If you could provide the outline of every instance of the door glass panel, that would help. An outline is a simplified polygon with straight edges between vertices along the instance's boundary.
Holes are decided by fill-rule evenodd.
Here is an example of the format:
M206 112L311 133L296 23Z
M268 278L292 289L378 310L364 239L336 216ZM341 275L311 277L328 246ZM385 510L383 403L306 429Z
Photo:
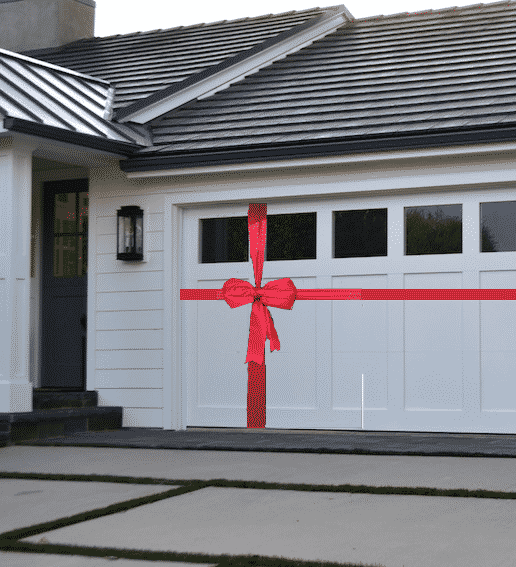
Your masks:
M489 252L516 251L516 201L506 201L502 202L480 203L481 231L481 252Z
M87 273L87 241L88 219L88 192L71 192L69 193L59 193L54 196L54 234L53 257L53 267L54 277L61 278L81 277Z
M77 276L83 276L87 274L87 245L88 241L87 236L78 236L78 241L79 245L78 246L79 254L77 268Z
M55 195L54 200L54 233L76 233L76 193L60 193Z
M405 207L405 255L439 254L462 253L462 204L442 205L419 207Z
M248 217L231 217L225 218L201 219L201 263L238 262L248 262L249 258L248 250L249 246L248 227Z
M54 277L63 277L67 278L82 275L82 273L78 274L78 259L77 236L75 235L54 237Z
M297 260L316 259L316 212L304 213L273 215L267 216L266 261Z
M79 215L78 232L87 234L88 230L88 210L89 200L87 192L82 192L78 194L79 196Z
M334 258L348 258L382 256L387 256L387 208L373 209L342 211L334 211Z

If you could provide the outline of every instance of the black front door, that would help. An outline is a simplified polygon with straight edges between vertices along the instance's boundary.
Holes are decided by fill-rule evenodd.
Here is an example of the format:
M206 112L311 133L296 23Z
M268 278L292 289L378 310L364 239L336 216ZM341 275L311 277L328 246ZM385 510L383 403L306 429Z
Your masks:
M86 325L87 303L87 247L88 225L88 179L80 179L44 183L43 192L43 258L42 281L42 368L41 387L59 390L82 391L86 390Z

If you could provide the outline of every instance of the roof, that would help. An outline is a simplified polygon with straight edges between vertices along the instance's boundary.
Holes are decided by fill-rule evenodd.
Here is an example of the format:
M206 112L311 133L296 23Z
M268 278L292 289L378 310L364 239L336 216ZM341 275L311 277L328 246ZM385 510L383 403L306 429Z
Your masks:
M212 165L427 146L473 143L516 138L516 1L508 1L353 20L343 6L164 30L84 40L56 49L30 53L34 57L109 81L114 90L112 127L145 136L145 128L131 122L130 110L173 92L184 92L185 87L224 67L249 58L249 54L284 36L314 24L333 10L333 31L297 48L233 84L221 83L220 90L212 90L179 107L161 113L146 123L153 141L141 144L120 166L125 172L173 169L203 165ZM345 16L335 25L335 9L345 11ZM93 76L85 78L84 89L92 87ZM104 91L103 105L106 113L108 95ZM98 82L94 88L106 89L106 83Z
M81 140L86 145L92 145L99 149L118 150L126 154L150 142L147 137L133 128L111 122L113 90L106 81L52 65L24 56L0 49L0 118L4 118L4 127L14 131L52 138L61 137L68 132L75 141Z
M183 87L186 80L199 75L238 56L248 56L251 49L263 49L265 42L281 39L285 34L296 32L299 26L311 23L325 14L325 9L314 9L226 21L160 30L80 40L59 48L26 52L24 54L63 67L98 77L110 82L115 89L113 108L118 118L122 115L121 111L140 101L145 101L150 96L161 92L164 88L179 84Z
M490 4L361 19L347 23L331 34L213 95L190 103L151 122L153 146L138 151L139 158L120 164L125 171L191 166L193 162L220 164L231 155L233 160L248 161L306 153L302 148L319 144L327 152L356 151L367 142L372 150L392 146L394 139L435 136L435 145L443 143L442 133L456 132L454 143L468 143L467 132L488 128L502 129L510 127L510 136L515 137L516 113L516 4L509 0Z

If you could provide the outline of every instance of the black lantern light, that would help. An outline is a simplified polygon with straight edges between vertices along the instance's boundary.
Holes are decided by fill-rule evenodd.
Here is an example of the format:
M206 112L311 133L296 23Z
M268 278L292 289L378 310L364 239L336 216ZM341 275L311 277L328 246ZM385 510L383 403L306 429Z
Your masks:
M143 210L137 206L123 206L117 212L117 260L143 260Z

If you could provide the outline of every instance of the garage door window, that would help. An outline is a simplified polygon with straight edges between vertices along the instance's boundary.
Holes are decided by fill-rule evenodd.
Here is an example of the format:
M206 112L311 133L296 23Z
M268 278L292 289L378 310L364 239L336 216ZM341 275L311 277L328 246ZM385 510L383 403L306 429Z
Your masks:
M405 255L443 254L462 253L462 204L454 205L440 205L420 207L405 207Z
M249 244L248 235L248 221L247 217L230 217L228 218L221 218L201 219L201 223L200 227L201 233L201 263L240 262L246 262L249 260L248 251Z
M303 260L316 258L316 212L308 213L273 215L267 215L267 228L266 251L265 257L267 261L288 260ZM201 263L238 262L249 262L249 256L248 217L228 217L224 218L201 219Z
M507 201L503 202L480 203L481 232L482 236L481 241L481 252L491 252L516 251L516 201Z
M334 258L348 258L382 256L387 256L387 208L373 209L342 211L334 211Z
M267 217L267 235L266 252L265 256L267 261L303 260L312 259L316 259L316 212L308 213L271 215Z

